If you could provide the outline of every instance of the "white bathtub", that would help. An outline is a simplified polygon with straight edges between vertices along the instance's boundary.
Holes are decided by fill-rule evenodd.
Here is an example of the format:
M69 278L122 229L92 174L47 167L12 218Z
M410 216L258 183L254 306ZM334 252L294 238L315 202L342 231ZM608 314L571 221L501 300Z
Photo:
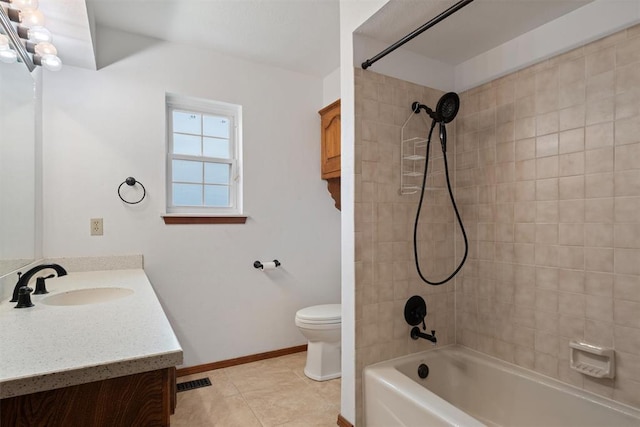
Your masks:
M595 395L544 376L460 346L449 346L431 351L415 354L369 366L364 369L364 403L365 423L366 427L388 427L403 426L412 427L453 426L474 427L478 426L585 427L613 427L640 426L640 410ZM429 368L429 375L425 380L418 377L418 365L425 363Z

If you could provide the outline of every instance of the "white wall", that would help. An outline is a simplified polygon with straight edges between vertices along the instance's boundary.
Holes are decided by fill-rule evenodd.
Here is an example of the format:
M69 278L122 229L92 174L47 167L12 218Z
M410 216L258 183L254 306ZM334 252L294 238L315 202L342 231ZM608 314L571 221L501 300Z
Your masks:
M375 62L368 70L410 82L447 92L454 89L454 69L451 65L414 53L403 48L399 48L393 52ZM354 34L354 60L356 67L360 68L363 62L389 47L389 43L384 43L362 35Z
M195 365L303 344L305 340L294 324L295 311L308 305L340 302L340 216L320 176L320 120L317 112L323 105L323 79L272 68L222 55L102 29L98 33L98 52L106 52L110 64L95 72L66 66L60 73L47 73L44 78L44 257L144 254L145 269L185 351L185 366ZM245 210L249 217L245 225L165 225L160 217L165 203L165 91L243 105ZM130 206L119 201L116 188L129 175L146 185L147 197L140 205ZM276 258L283 263L280 269L264 273L252 268L255 260L269 261ZM104 237L89 236L89 218L104 217ZM122 58L117 58L120 45L131 50Z
M341 394L341 415L353 423L356 417L355 388L355 266L354 228L354 162L355 156L354 151L355 129L354 125L355 111L353 32L389 0L372 0L368 1L340 0L340 61L341 65L340 76L341 106L341 168L342 244L342 371Z
M573 49L640 22L640 0L597 0L565 15L464 62L455 66L455 90L461 92L556 55Z
M328 105L340 98L340 67L339 67L330 74L324 78L323 83L323 105Z

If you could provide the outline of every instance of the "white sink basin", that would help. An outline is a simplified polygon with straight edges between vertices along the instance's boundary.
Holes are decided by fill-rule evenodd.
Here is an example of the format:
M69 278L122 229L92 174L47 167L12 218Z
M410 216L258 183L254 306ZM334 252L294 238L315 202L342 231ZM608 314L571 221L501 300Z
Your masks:
M49 296L42 299L41 303L48 305L60 306L85 305L106 302L126 297L134 293L134 291L126 288L110 287L106 288L94 288L73 290L62 293Z

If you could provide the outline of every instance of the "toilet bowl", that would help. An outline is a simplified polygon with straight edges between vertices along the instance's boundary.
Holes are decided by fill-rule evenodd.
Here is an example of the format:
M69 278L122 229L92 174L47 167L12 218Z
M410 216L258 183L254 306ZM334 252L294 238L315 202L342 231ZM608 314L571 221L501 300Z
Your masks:
M307 377L317 381L324 381L341 377L341 304L328 304L303 308L296 313L295 322L301 332L308 339L307 358L304 372Z

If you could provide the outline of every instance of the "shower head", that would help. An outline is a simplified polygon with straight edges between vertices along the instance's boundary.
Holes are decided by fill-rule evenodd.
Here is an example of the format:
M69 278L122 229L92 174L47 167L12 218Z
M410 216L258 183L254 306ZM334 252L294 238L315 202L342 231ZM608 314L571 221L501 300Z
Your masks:
M437 104L435 113L439 120L436 121L443 123L449 123L454 119L458 112L460 104L460 100L458 95L453 92L449 92L441 97Z
M435 111L432 110L427 106L418 102L413 102L411 107L413 112L417 114L423 108L431 118L436 122L445 124L450 122L454 119L458 112L460 103L459 96L453 92L449 92L442 96L438 102Z

